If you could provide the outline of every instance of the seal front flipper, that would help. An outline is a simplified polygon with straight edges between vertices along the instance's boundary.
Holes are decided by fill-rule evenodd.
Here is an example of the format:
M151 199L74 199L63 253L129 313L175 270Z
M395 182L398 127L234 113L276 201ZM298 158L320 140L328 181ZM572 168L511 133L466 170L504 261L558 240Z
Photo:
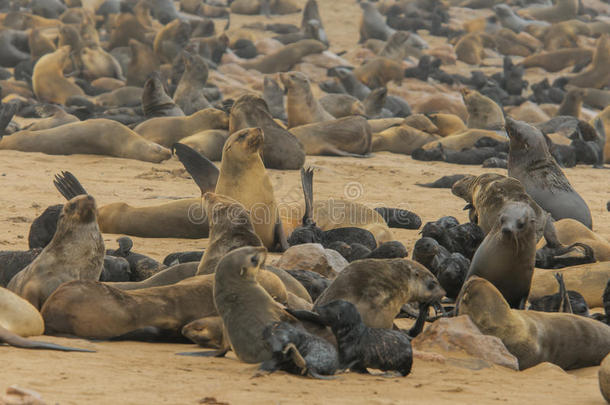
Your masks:
M179 143L175 143L172 147L172 150L179 159L200 189L202 194L209 191L213 192L215 190L219 175L219 169L208 159L187 145Z
M563 277L562 273L555 273L554 275L559 285L559 293L560 299L559 312L569 313L573 313L573 311L565 283Z
M321 320L320 315L312 311L304 310L294 310L286 307L286 312L292 315L299 320L312 322L324 326L328 326Z
M67 171L62 171L61 173L55 175L54 184L57 190L68 200L70 200L75 197L79 195L84 195L88 194L87 192L81 184L71 172Z
M420 303L419 308L419 314L415 323L407 333L410 339L412 339L416 337L422 332L426 322L428 314L428 310L430 305L429 303Z
M68 347L48 342L32 341L24 338L0 326L0 343L5 343L11 346L20 348L31 349L53 350L69 352L86 352L93 353L97 351L92 350Z
M283 252L287 250L290 246L287 240L287 238L282 225L281 219L278 219L274 229L275 249L273 249L277 252Z
M184 352L176 353L176 355L187 356L192 356L213 357L224 357L229 350L229 348L219 350L215 351L189 352Z
M9 124L17 111L18 107L18 103L5 103L0 106L0 140L6 133L6 128Z

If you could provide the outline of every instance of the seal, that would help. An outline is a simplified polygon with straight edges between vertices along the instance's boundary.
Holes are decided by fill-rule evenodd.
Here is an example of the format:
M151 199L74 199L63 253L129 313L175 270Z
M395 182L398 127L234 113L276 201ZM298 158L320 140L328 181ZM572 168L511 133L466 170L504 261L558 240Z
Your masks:
M12 278L7 287L12 291L23 297L39 309L50 295L61 284L74 279L91 280L99 280L102 270L104 254L104 243L97 222L95 199L88 195L75 197L64 205L57 224L57 230L51 241L34 261Z
M568 91L564 97L564 99L562 102L556 115L559 116L571 116L577 118L579 117L585 94L584 90L579 88L575 88Z
M209 348L220 349L225 346L223 338L223 324L222 319L218 316L212 316L204 318L198 319L187 324L182 328L181 332L183 336L200 346Z
M63 75L63 71L71 62L69 58L71 50L70 46L64 46L51 53L45 55L40 58L34 67L32 79L32 86L34 93L39 100L63 105L70 97L77 96L84 96L85 94L81 88L67 79Z
M485 47L495 47L495 41L489 34L482 32L472 32L461 37L455 45L454 49L458 59L470 65L481 65L486 56Z
M370 126L365 118L360 116L350 116L335 120L319 122L293 127L289 130L304 146L305 151L307 155L331 155L357 157L363 157L369 155L372 149L372 132Z
M373 89L386 86L388 82L393 81L399 85L400 85L405 74L405 70L401 63L389 58L383 57L376 57L365 62L361 65L354 69L353 73L356 78L370 88Z
M228 131L224 130L206 130L201 132L200 132L182 139L178 142L190 147L207 158L212 161L220 161L222 156L222 150L228 136Z
M372 151L376 152L381 151L387 151L395 153L400 153L409 155L415 150L422 147L426 144L440 139L439 136L427 133L403 124L404 125L395 126L373 135L372 147Z
M274 322L266 327L263 331L263 337L272 354L272 358L261 364L260 370L270 372L281 370L298 375L308 375L314 378L324 379L329 378L324 376L333 375L339 367L339 360L337 351L331 343L298 327L286 322Z
M228 129L229 125L229 120L227 114L223 111L212 108L209 108L184 117L158 117L146 120L134 128L134 131L150 141L166 147L170 147L175 143L186 137L205 130L214 129Z
M610 62L610 34L604 34L598 39L597 44L590 67L581 73L569 79L568 83L571 85L583 88L596 88L600 89L607 85L608 81L610 78L610 72L605 68Z
M262 154L262 158L266 168L285 170L297 170L301 168L305 160L305 152L302 144L294 135L275 122L266 103L261 97L251 94L244 94L237 99L231 108L229 120L229 133L232 134L237 131L248 128L262 128L264 135L264 140Z
M327 112L313 96L310 86L309 80L306 75L300 72L289 72L287 73L280 73L279 77L285 88L287 96L286 101L286 106L288 121L288 127L291 128L297 126L318 122L331 121L335 119L331 114Z
M536 216L533 210L527 203L521 202L507 203L500 212L498 219L473 256L466 279L476 276L481 277L489 281L500 291L511 308L525 308L525 302L529 294L534 268L536 253Z
M133 247L133 241L128 237L124 236L117 239L120 248L113 250L111 249L107 251L108 255L115 257L125 258L129 264L131 276L130 281L139 281L147 279L166 268L164 265L145 255L130 251Z
M583 296L576 291L570 290L568 291L565 285L562 274L556 272L555 277L559 285L559 292L554 294L541 297L530 302L529 310L534 310L548 312L557 312L572 313L583 316L589 317L589 309Z
M214 301L223 322L232 349L240 360L249 363L257 363L272 359L272 354L263 339L264 328L271 323L281 321L296 323L296 319L282 308L260 285L256 280L256 276L266 258L266 249L262 247L243 247L232 251L223 257L219 262L215 273L214 292Z
M433 113L425 114L430 120L438 129L438 136L445 137L452 134L456 134L466 130L467 128L466 124L463 122L459 116L452 114Z
M327 48L322 42L312 39L304 39L294 43L284 46L279 50L254 61L242 63L241 66L247 69L253 69L265 74L290 71L294 65L300 62L306 55L321 53Z
M483 278L473 277L466 282L458 299L457 315L468 315L482 333L500 338L508 350L518 359L519 369L523 370L543 362L549 362L557 365L566 370L599 365L603 359L610 351L610 327L600 322L574 314L527 311L511 309L498 290L489 282ZM561 350L562 347L570 347L572 350Z
M80 121L77 117L68 113L63 109L54 105L48 104L36 109L42 115L47 117L31 123L23 127L24 130L36 131L54 128L62 125Z
M347 94L333 94L332 93L321 97L318 101L322 108L336 118L340 118L355 115L365 115L365 109L363 104L356 98Z
M286 112L284 106L284 92L277 81L269 76L265 76L263 86L263 98L267 106L272 117L283 121L287 120Z
M187 116L201 110L212 107L203 92L204 87L208 77L208 67L204 59L200 56L183 51L182 56L184 63L185 69L174 93L173 100L182 110Z
M578 63L589 62L592 60L593 55L593 51L589 49L577 48L569 48L567 49L562 49L546 52L540 52L529 56L523 59L521 63L525 68L540 67L549 72L557 72L564 69L569 66L572 66Z
M388 40L392 34L397 31L387 26L385 20L374 4L365 1L360 3L360 6L363 12L361 17L359 29L360 35L359 43L363 43L369 39L378 39L384 41Z
M555 222L555 226L558 238L561 243L565 245L571 245L575 243L583 243L592 248L594 253L595 260L601 262L610 261L610 243L604 238L585 226L580 221L568 218Z
M400 331L369 327L363 321L355 305L347 301L341 300L336 300L323 305L317 306L315 310L323 324L330 326L337 340L340 365L360 373L368 373L367 368L379 369L383 371L397 371L403 376L408 375L411 371L413 356L410 340L407 334Z
M220 171L216 185L215 193L230 197L242 204L250 213L250 217L256 233L268 249L278 249L285 250L288 246L277 207L271 182L263 164L260 154L263 144L264 135L260 128L250 128L235 132L228 138L223 149ZM176 152L187 170L198 184L209 180L200 177L201 173L196 170L206 165L209 161L185 145L176 144ZM202 193L208 192L207 188L201 188Z
M61 126L44 130L34 131L26 130L17 132L9 136L5 136L0 139L0 149L17 150L25 152L40 152L52 155L87 154L93 154L140 160L155 163L163 162L171 157L171 152L167 149L142 137L127 127L116 121L101 118L66 124Z
M535 7L524 9L521 14L528 16L536 20L542 20L550 22L559 22L577 18L579 7L579 0L557 0L553 6L549 7Z
M160 66L159 62L156 56L150 46L135 39L129 39L129 48L131 51L132 56L127 67L126 73L127 83L128 86L142 87L149 76L152 73L159 70Z
M430 302L438 300L446 294L432 273L419 263L406 259L365 259L350 263L332 282L330 286L318 297L314 304L314 310L323 305L338 300L345 300L355 305L367 327L392 329L394 319L404 304L408 302Z
M186 114L177 106L171 98L167 95L159 72L154 71L145 82L142 94L142 109L146 118L162 117L183 116Z
M505 122L503 112L499 105L489 98L481 94L475 90L471 90L467 88L462 88L461 94L468 111L468 119L467 124L468 128L481 129L493 131L499 131L504 132L504 126Z
M555 220L566 218L573 218L583 223L587 228L592 228L592 220L589 208L580 195L575 191L559 166L550 153L546 142L542 134L538 129L527 124L507 117L506 122L506 128L510 141L508 164L508 175L517 179L522 183L527 193L546 211L550 213Z

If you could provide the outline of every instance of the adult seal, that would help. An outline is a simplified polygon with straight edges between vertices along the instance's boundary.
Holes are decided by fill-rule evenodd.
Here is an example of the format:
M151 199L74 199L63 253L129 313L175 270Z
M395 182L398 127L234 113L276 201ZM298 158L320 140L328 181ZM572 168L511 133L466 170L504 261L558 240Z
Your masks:
M592 220L589 208L584 200L574 189L549 151L545 138L539 130L523 122L514 120L507 116L506 123L506 128L510 141L508 164L508 175L517 179L522 183L526 191L536 202L541 208L550 213L555 220L566 218L572 218L579 221L589 228L592 228Z
M458 299L457 315L468 315L482 333L500 338L506 347L518 359L520 371L544 362L549 362L557 365L566 370L599 365L603 359L610 351L610 327L595 320L568 313L551 313L511 309L498 290L487 280L474 276L466 282Z
M6 287L26 299L39 309L53 292L63 283L73 280L99 280L102 270L104 255L104 243L97 223L95 199L88 195L81 195L74 198L64 205L57 224L57 229L51 241L34 261L14 277Z
M298 322L295 318L283 309L255 279L266 258L266 249L262 247L244 247L235 250L226 255L218 264L215 275L214 292L214 301L221 317L232 349L240 360L249 363L257 363L272 359L272 353L263 338L263 332L268 325L274 322Z
M63 72L70 60L70 54L71 50L70 46L63 46L54 52L45 55L39 59L34 68L32 79L32 86L35 94L38 100L60 104L65 104L70 97L77 96L84 96L85 92L81 88L64 77Z
M526 202L514 202L508 204L500 211L500 215L493 227L474 254L466 279L476 276L481 277L489 281L500 291L511 308L523 308L529 294L534 268L536 252L536 216L533 210Z

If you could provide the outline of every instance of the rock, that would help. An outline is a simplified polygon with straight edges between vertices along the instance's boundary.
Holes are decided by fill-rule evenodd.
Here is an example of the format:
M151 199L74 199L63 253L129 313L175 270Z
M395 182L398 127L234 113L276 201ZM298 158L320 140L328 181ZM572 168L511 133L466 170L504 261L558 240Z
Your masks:
M603 396L608 403L610 403L610 355L607 355L602 362L598 373L600 390Z
M20 388L16 386L9 386L6 391L6 395L0 396L0 405L44 405L47 404L43 401L41 396L36 392L31 390Z
M436 351L440 350L445 352L464 351L471 356L485 360L514 370L518 370L518 359L510 353L499 338L493 336L483 335L468 316L460 316L455 318L441 318L428 327L418 336L412 342L414 348L423 351Z
M337 251L325 248L320 244L309 243L293 246L286 250L275 265L283 269L290 270L309 270L320 274L328 278L332 279L349 264L346 259L341 256Z

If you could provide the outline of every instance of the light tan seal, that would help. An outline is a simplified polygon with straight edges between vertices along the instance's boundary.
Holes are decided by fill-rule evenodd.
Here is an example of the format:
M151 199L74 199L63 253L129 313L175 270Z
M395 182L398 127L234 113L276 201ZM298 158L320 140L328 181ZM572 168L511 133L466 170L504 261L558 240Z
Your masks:
M99 280L102 270L104 254L104 243L96 219L96 209L95 200L90 195L82 195L74 198L64 205L57 224L57 229L51 241L34 261L12 278L7 288L21 296L27 300L38 309L42 307L47 298L63 283L73 280Z
M331 121L335 119L330 113L326 111L314 97L311 90L309 80L306 75L300 72L280 73L279 76L286 90L286 108L289 128L318 122Z
M371 151L372 139L371 129L366 119L360 116L351 116L334 120L314 123L293 127L290 130L303 145L307 155L330 155L360 157L368 155Z
M298 323L298 321L273 299L266 290L261 287L256 278L261 266L266 258L266 250L262 247L243 247L228 253L218 264L215 275L214 290L214 301L221 317L232 349L241 361L249 363L258 363L271 358L271 352L263 340L262 332L268 324L280 321Z
M541 7L539 8L535 7L524 9L520 14L527 17L530 17L537 20L542 20L550 22L559 22L575 18L577 17L579 8L579 0L557 0L553 6L549 7Z
M360 313L365 324L372 328L382 328L391 329L395 318L404 304L408 302L432 302L438 300L444 296L445 292L440 286L436 278L422 264L406 259L364 259L353 262L340 272L330 285L318 298L314 304L314 308L341 299L353 303Z
M481 129L493 131L504 131L505 120L502 108L496 103L488 97L481 94L477 91L464 88L461 91L463 99L468 111L468 119L467 124L468 128L477 129Z
M610 35L604 33L598 40L591 64L585 71L569 79L569 84L575 86L583 88L601 88L607 85L610 80L610 69L607 68L610 64Z
M568 313L551 313L511 309L498 290L487 280L474 276L465 283L457 303L457 314L469 316L482 333L500 338L508 350L517 357L520 371L544 362L549 362L557 365L566 370L599 365L604 357L610 352L610 326L588 318Z
M388 82L393 81L399 85L401 84L404 77L404 68L402 63L386 57L376 57L365 62L356 68L353 72L357 79L372 89L386 86Z
M64 77L63 72L66 66L72 63L69 57L71 50L69 46L64 46L52 53L47 54L40 58L34 67L32 79L32 86L35 94L38 100L60 104L65 104L67 99L73 96L85 96L84 91L78 86Z
M321 53L327 48L322 42L311 39L304 39L292 44L287 45L283 47L278 51L251 62L242 63L241 66L247 69L252 69L267 74L281 72L286 72L291 70L293 66L301 61L303 57L312 54Z
M423 146L428 143L441 139L436 135L430 134L406 125L399 125L385 130L379 133L373 135L372 149L374 152L385 151L410 155L414 150Z
M144 138L120 123L112 120L104 119L92 119L82 122L74 122L57 127L38 131L23 130L8 136L4 136L0 141L0 149L18 150L25 152L40 152L53 155L88 154L104 155L122 158L139 160L156 163L169 159L172 155L169 150Z
M158 117L149 119L138 125L133 130L148 140L169 148L175 143L186 137L205 130L214 129L229 129L229 117L225 112L213 108L209 108L194 113L185 117Z
M540 52L525 58L521 63L526 68L538 67L542 68L548 72L557 72L575 64L592 59L593 55L593 51L589 49L577 48L569 48L546 52Z
M205 130L182 139L179 142L192 148L210 160L215 161L220 161L222 156L222 149L228 137L228 131L224 130L216 130Z

